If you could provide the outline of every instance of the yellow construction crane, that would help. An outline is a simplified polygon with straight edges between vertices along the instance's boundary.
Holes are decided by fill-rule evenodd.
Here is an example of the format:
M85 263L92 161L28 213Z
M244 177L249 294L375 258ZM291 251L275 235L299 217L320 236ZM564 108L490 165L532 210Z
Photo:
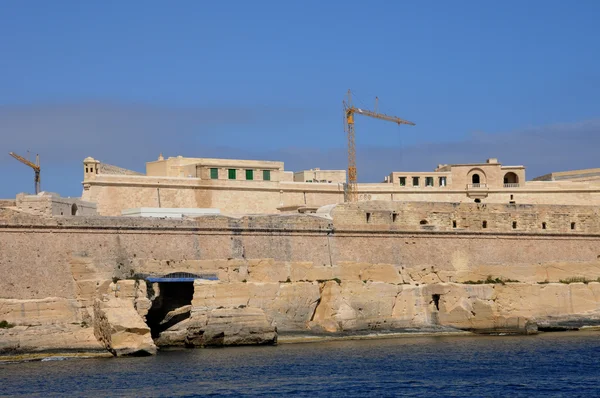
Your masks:
M40 191L40 170L41 172L39 161L39 155L40 154L36 155L36 162L35 164L24 158L12 152L8 153L16 159L26 165L30 167L34 170L35 174L34 180L35 186L35 192L37 195Z
M371 117L396 123L399 125L404 124L414 126L415 123L394 116L378 113L377 108L378 100L376 96L375 111L366 110L353 106L352 101L351 91L348 89L347 99L343 101L343 105L345 117L345 128L348 140L348 178L346 200L349 202L355 202L358 200L357 181L356 155L355 140L354 117L355 113L362 115Z

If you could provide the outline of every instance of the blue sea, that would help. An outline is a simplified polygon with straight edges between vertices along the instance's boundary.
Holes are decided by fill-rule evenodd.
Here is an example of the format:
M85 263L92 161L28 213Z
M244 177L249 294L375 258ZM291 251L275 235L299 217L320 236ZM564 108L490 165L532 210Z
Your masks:
M245 396L275 396L290 395L302 397L326 396L339 397L503 397L507 396L600 397L600 332L564 332L527 336L469 336L411 337L380 340L351 340L315 343L287 344L271 347L238 347L219 349L187 349L162 351L156 357L79 359L53 361L0 364L0 395L7 396L63 397L68 396L88 397L109 396L144 397Z

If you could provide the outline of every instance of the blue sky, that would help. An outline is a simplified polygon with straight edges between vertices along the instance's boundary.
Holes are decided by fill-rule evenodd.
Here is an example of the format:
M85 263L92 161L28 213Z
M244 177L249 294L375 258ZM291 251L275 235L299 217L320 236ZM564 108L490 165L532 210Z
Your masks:
M345 138L342 126L341 100L350 87L359 106L372 107L375 95L380 98L380 110L416 122L413 128L360 117L356 122L359 181L378 182L392 170L432 170L438 163L477 162L496 156L501 162L527 165L529 178L552 171L600 166L596 150L600 142L600 1L454 1L300 1L51 1L0 1L0 198L9 198L22 191L33 191L33 172L7 155L9 151L40 153L42 161L42 189L72 196L81 195L82 161L86 156L140 171L162 151L166 156L231 157L282 160L290 170L316 167L341 169L346 167Z

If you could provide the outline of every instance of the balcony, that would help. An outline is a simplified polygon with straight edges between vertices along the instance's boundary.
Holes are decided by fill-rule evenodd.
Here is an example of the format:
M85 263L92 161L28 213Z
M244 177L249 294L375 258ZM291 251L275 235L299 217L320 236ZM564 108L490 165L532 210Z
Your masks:
M504 188L519 188L520 184L518 183L504 183Z
M475 190L479 189L483 189L487 190L487 184L485 183L475 183L471 184L467 184L467 190L475 189Z

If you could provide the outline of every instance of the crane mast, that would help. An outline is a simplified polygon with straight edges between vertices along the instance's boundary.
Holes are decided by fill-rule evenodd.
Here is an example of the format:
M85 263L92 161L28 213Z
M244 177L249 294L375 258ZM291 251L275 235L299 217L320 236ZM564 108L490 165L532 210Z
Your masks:
M39 153L36 157L36 162L35 164L28 160L20 156L13 152L9 152L9 155L16 159L22 163L30 167L34 170L34 175L35 193L38 194L41 189L41 181L40 174L41 170L39 160Z
M346 198L347 202L356 202L358 199L357 178L356 155L355 138L354 115L358 114L395 123L399 125L404 124L414 126L415 123L394 116L378 113L378 100L376 97L375 111L366 110L353 106L352 102L351 91L348 89L347 98L343 103L345 118L345 129L347 134L348 146L348 170Z

